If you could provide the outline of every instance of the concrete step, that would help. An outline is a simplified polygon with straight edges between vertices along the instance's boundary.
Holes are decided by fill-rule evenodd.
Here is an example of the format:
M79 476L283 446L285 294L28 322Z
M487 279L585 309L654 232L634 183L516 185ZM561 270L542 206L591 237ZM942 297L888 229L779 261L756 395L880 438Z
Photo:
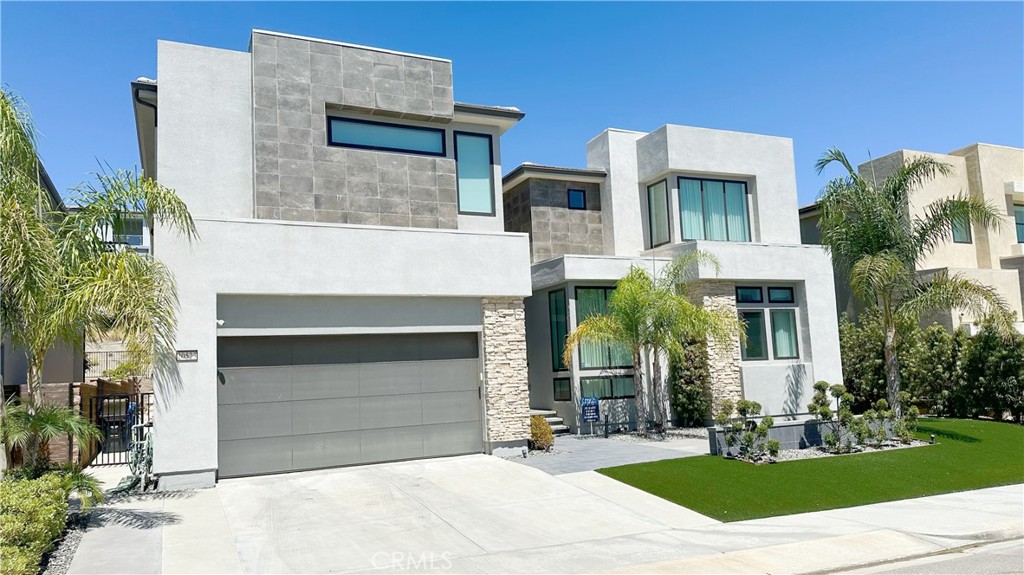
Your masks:
M549 410L533 409L531 408L528 415L533 416L538 415L547 417L548 416L557 416L557 412L553 410Z
M554 426L563 424L563 418L555 416L546 416L545 419L550 425Z
M557 425L552 425L552 430L554 435L567 434L570 430L569 426L562 424Z

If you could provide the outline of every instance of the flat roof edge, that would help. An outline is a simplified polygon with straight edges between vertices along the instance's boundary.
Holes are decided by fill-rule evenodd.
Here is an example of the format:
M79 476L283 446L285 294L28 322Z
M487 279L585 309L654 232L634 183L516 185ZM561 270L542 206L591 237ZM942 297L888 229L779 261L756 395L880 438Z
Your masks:
M262 29L251 29L252 34L257 33L287 38L321 43L391 54L402 56L426 59L436 61L451 63L450 59L420 54L399 51L376 47L343 42L325 39L285 33Z

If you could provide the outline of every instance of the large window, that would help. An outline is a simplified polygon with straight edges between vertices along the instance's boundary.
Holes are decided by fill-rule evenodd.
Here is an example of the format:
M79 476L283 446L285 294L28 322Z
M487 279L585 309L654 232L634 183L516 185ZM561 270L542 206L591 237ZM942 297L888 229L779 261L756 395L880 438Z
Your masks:
M662 181L648 186L647 190L649 237L651 248L670 242L669 204L667 186L667 181Z
M437 156L445 156L445 131L440 129L406 126L372 121L341 118L328 118L328 143L332 145L364 149L401 152Z
M799 329L794 287L785 286L770 286L765 288L759 287L736 287L737 305L740 318L746 325L745 337L741 349L741 358L745 361L767 360L771 358L778 360L791 360L800 358L798 333Z
M742 182L687 178L679 178L680 216L680 226L683 239L698 240L715 240L745 242L750 241L746 183Z
M582 397L595 397L599 399L618 399L633 398L635 394L634 381L632 376L603 376L599 377L587 377L581 378L581 393Z
M582 369L619 367L624 368L632 366L632 358L629 350L618 344L609 344L593 342L580 342L578 358ZM602 314L607 312L608 298L615 288L589 288L580 287L576 289L576 314L577 322L581 323L592 315Z
M955 218L952 223L952 238L955 243L964 243L968 244L972 243L971 229L969 220L964 218Z
M458 193L458 209L460 213L467 214L494 215L493 164L491 137L485 134L454 132Z
M1014 210L1016 233L1017 243L1024 243L1024 205L1014 205Z
M568 322L566 310L566 295L564 290L549 291L549 308L552 363L553 369L557 371L566 369L563 359L563 353L568 331Z

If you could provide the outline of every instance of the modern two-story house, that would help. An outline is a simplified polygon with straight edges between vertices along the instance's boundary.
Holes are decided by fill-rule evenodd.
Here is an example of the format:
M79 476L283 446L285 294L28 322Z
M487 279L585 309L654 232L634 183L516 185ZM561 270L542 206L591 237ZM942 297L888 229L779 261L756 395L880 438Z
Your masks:
M456 103L450 60L255 30L247 53L164 41L157 45L157 80L137 80L132 87L144 174L178 191L194 217L200 238L191 243L156 225L151 250L175 275L180 303L175 359L155 372L157 403L154 461L164 489L210 485L218 478L524 447L529 434L524 299L531 294L528 236L505 231L500 185L501 135L524 116L518 109Z
M566 336L587 316L604 311L614 284L636 265L655 275L677 255L693 250L709 251L720 263L720 273L703 266L691 295L703 306L734 311L746 324L746 337L724 345L708 344L713 402L745 398L761 402L765 413L792 419L805 414L815 380L841 381L841 367L831 261L824 247L801 244L792 143L788 138L670 125L649 133L608 129L587 143L587 169L523 164L503 178L505 229L529 234L532 265L532 295L525 300L531 407L554 412L572 430L590 431L580 421L580 399L598 397L602 419L626 427L635 425L635 403L630 353L611 345L584 343L567 366L561 358Z
M986 201L1004 217L996 230L964 224L950 229L950 240L938 246L918 265L918 273L924 276L940 272L960 275L993 287L1005 300L1017 317L1018 329L1024 331L1022 308L1024 304L1024 187L1024 149L979 143L945 154L900 150L858 166L858 172L865 177L881 182L892 173L896 167L915 157L926 155L950 166L949 175L938 175L913 194L907 207L911 216L923 214L929 204L937 200L965 195ZM973 333L978 329L978 318L963 310L947 309L929 315L924 321L938 323L950 329L963 326ZM799 209L803 243L820 244L818 224L820 213L817 203ZM856 316L857 306L847 281L837 276L837 307L840 312Z

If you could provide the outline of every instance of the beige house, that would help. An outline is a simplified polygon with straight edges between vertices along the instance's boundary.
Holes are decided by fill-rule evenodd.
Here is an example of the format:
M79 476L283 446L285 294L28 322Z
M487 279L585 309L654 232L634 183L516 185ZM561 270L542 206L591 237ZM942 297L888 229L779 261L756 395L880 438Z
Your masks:
M929 204L939 199L967 193L996 207L1006 217L997 231L969 225L953 230L953 238L928 255L920 264L919 271L922 275L945 271L977 280L998 290L1021 321L1024 272L1024 149L977 143L945 154L900 150L857 167L863 177L880 181L889 175L895 167L916 156L927 155L952 166L949 176L938 176L912 195L910 208L912 215L922 214ZM820 215L817 203L800 209L802 243L820 244L820 233L817 226ZM960 310L947 310L930 319L951 328L965 325L973 332L977 318ZM848 283L837 278L837 304L840 312L854 312L854 304Z

